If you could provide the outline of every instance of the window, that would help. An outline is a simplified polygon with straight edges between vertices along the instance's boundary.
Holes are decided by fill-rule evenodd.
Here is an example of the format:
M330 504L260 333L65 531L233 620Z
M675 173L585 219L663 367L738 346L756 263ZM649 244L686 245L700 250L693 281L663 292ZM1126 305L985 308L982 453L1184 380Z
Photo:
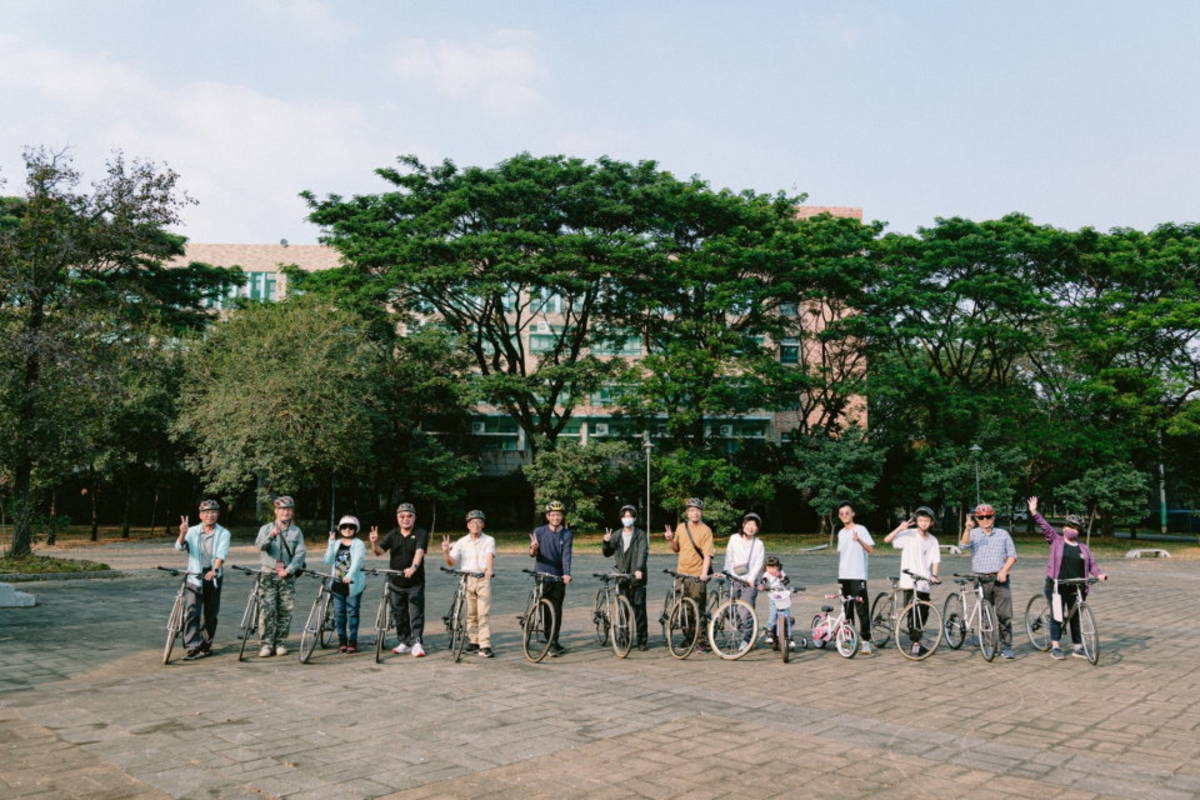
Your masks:
M275 301L276 274L272 272L247 272L246 296L252 300L271 302Z
M620 331L610 331L603 334L598 334L591 348L592 355L617 356L642 356L642 344L640 336L633 334L625 334Z
M794 339L785 339L780 342L779 351L779 359L781 364L798 364L800 356L800 345L798 340Z
M562 299L560 295L553 290L546 287L542 287L531 293L532 297L531 305L533 313L542 314L558 314L562 313Z
M779 312L780 316L793 318L798 316L798 304L793 302L784 302L779 305Z
M552 326L545 323L534 323L530 328L529 341L529 353L542 354L552 350L562 335L562 326Z

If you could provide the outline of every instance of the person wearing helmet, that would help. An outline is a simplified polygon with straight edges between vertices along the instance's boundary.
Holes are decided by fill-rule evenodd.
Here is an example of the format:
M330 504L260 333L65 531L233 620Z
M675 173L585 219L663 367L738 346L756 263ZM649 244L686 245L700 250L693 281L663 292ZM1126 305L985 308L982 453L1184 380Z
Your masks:
M899 577L899 586L904 592L904 606L912 601L914 593L921 600L930 601L931 585L941 582L938 576L940 568L940 550L937 540L931 533L935 515L931 508L923 506L916 509L913 518L903 521L885 537L884 541L901 550L901 573ZM925 621L925 607L920 607L918 618L911 621L908 633L914 655L924 654L920 641ZM915 581L905 569L922 577Z
M355 516L346 515L339 520L337 533L330 531L323 563L332 566L332 573L336 579L331 588L334 602L334 617L339 643L339 653L357 653L357 638L361 598L365 585L365 577L362 570L366 546L357 536L361 524Z
M761 525L761 517L753 512L748 512L741 520L740 532L731 536L726 548L724 557L723 570L735 576L730 585L731 596L735 599L743 599L753 608L756 602L758 582L763 570L765 558L765 548L762 540L756 537ZM741 625L743 651L752 645L753 621L747 617Z
M188 551L188 590L185 595L183 641L187 651L185 659L190 660L209 655L217 626L223 568L230 545L230 532L218 523L219 503L212 499L206 499L199 504L200 524L189 527L187 516L182 516L175 549Z
M482 573L484 577L468 576L466 588L468 640L466 651L487 658L495 657L490 642L491 581L493 574L496 549L494 538L484 533L485 515L481 510L471 510L466 516L468 534L460 538L451 546L448 535L443 535L441 548L447 565L468 573Z
M530 535L529 555L535 559L535 571L560 577L562 581L544 581L543 596L551 601L555 611L554 624L551 634L550 654L553 658L563 655L567 650L558 642L562 619L562 610L566 587L571 581L571 566L573 546L573 533L564 523L564 504L554 499L547 504L545 511L546 524L538 527Z
M632 575L632 580L621 584L620 591L629 599L634 611L636 634L636 646L643 651L648 649L646 602L646 575L648 551L648 539L646 531L636 526L637 509L631 505L625 505L620 510L621 527L615 537L613 529L607 527L602 544L603 556L614 556L614 568L616 572Z
M1007 530L994 527L995 509L987 504L979 504L967 518L960 545L963 549L970 549L972 553L972 569L974 573L991 576L995 579L981 584L985 597L993 606L998 623L1001 656L1006 659L1015 658L1012 646L1012 601L1009 574L1017 559L1017 553L1011 536Z
M860 646L863 653L870 654L872 650L870 629L869 596L867 587L868 573L868 557L873 551L874 542L864 525L855 523L854 506L844 501L836 510L843 527L838 532L838 551L839 555L838 578L842 596L854 598L860 598L860 602L849 601L845 605L846 620L851 621L857 616L860 629Z
M1078 540L1086 525L1078 515L1069 515L1064 522L1061 532L1054 529L1038 512L1038 497L1028 497L1028 507L1032 518L1042 531L1050 547L1050 551L1043 591L1048 605L1053 609L1053 594L1056 580L1082 578L1088 575L1107 581L1107 575L1100 570L1088 546ZM1087 597L1087 584L1059 586L1062 612L1064 619L1079 597ZM1062 621L1055 619L1052 612L1050 622L1051 656L1056 659L1062 659L1066 657L1061 648ZM1070 630L1073 647L1071 655L1082 658L1087 657L1081 642L1079 615L1073 615L1070 622Z
M415 657L422 657L426 654L423 645L425 590L424 558L428 547L428 534L425 529L416 527L416 512L413 503L401 502L396 509L397 527L391 530L380 540L377 526L372 528L369 534L373 554L379 556L389 552L389 569L404 573L390 576L392 614L399 643L391 651L396 654L410 653Z
M260 563L264 572L272 573L270 577L260 580L260 615L259 622L260 646L259 657L282 656L287 654L285 643L288 636L295 603L295 578L305 565L306 552L302 530L293 523L295 508L294 499L285 495L276 498L273 502L275 521L261 526L255 542L260 552Z
M707 601L706 583L710 576L711 563L714 552L714 539L712 529L702 521L703 501L699 498L693 497L686 500L684 520L673 530L669 525L665 526L665 538L677 556L676 572L683 576L683 593L694 600L701 611L705 610ZM685 630L684 635L690 642L696 634L694 630ZM707 652L707 648L702 642L697 649Z

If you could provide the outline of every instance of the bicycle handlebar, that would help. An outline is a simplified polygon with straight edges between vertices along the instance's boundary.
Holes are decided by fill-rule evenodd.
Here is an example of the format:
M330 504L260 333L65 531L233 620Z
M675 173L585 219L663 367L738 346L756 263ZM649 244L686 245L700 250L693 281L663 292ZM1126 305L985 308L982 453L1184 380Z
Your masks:
M545 581L558 582L562 582L562 576L557 576L547 573L525 569L521 571Z
M991 582L996 580L995 575L976 573L953 573L953 577L963 578L971 580L976 580L982 582Z
M303 573L304 575L322 580L339 580L336 576L329 574L322 573L318 571L309 569L306 568Z
M701 579L697 576L682 574L672 570L664 568L662 572L671 576L676 579L693 580L698 581Z
M593 573L593 577L598 578L607 582L613 581L628 580L632 578L632 575L625 573Z
M239 565L228 565L230 568L244 573L260 575L265 574L272 574L270 571L262 569L253 569Z
M181 575L194 576L200 576L202 573L189 572L176 568L157 566L156 569L169 573L176 577Z
M1056 579L1056 583L1063 584L1079 584L1086 583L1090 585L1096 583L1099 579L1095 577L1089 576L1090 577L1082 578Z
M836 594L825 594L824 599L840 599L843 603L852 601L862 603L862 598L857 596L853 597L844 596Z
M461 576L465 575L468 576L480 578L485 577L485 572L471 572L448 568L441 565L440 570L449 574Z
M403 570L396 570L380 568L363 568L363 572L373 576L384 575L403 575Z
M941 582L940 578L929 576L923 576L915 573L908 569L905 569L901 571L917 580L932 583L939 583Z

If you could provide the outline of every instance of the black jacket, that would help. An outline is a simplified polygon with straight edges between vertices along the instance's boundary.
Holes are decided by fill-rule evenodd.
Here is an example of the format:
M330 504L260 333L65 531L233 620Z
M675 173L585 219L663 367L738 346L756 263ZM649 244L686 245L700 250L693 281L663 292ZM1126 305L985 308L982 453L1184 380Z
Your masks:
M620 528L614 532L610 541L601 543L604 556L614 556L614 566L616 571L632 575L639 570L643 576L641 581L633 581L639 584L645 584L647 574L646 570L648 551L648 541L646 532L635 526L628 550L623 549Z

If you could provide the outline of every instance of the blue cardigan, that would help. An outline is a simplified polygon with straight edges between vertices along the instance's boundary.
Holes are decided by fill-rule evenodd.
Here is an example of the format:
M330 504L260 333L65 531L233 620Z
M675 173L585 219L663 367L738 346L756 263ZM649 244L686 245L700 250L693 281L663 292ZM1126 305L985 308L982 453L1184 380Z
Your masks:
M351 558L348 575L351 577L350 594L355 595L361 594L365 587L365 577L362 570L365 556L365 546L361 539L355 538L351 540L350 552ZM333 565L336 559L336 555L341 542L339 538L330 540L323 560L326 565Z

